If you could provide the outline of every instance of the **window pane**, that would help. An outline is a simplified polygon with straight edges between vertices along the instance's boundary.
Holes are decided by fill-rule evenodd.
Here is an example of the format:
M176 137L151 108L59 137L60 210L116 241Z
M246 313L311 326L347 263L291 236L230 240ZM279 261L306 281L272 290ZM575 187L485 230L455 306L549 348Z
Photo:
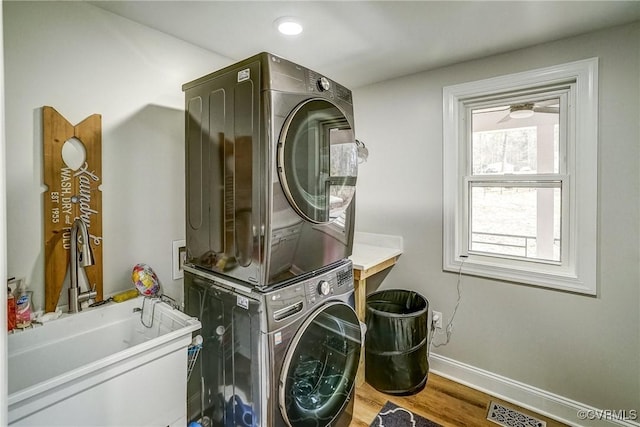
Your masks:
M561 190L559 182L554 183L555 187L516 186L512 187L496 185L492 186L472 182L470 190L470 228L469 251L500 256L559 262L561 242L560 226L561 214Z
M488 108L472 109L472 175L521 173L559 173L559 138L558 131L560 98L555 98L542 101L514 104L509 104Z

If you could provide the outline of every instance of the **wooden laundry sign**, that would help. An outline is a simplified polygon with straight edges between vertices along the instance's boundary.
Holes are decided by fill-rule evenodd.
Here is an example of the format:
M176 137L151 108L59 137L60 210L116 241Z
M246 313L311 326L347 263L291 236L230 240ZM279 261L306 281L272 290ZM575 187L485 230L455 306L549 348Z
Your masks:
M70 263L71 228L75 218L80 218L87 227L94 258L94 265L84 268L90 288L95 286L98 302L103 299L102 229L102 205L100 185L102 176L101 163L101 116L97 114L91 115L76 126L71 124L52 107L44 106L43 111L43 121L44 179L47 189L44 193L44 236L45 258L45 312L55 311Z

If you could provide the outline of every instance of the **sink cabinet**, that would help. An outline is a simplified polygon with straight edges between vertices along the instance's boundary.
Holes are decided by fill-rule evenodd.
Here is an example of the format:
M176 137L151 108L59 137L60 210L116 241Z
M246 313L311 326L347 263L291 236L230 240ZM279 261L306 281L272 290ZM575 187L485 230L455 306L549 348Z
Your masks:
M185 426L186 420L187 349L191 342L193 332L200 329L200 322L160 301L140 298L120 303L113 303L60 318L44 325L8 335L8 425L33 426Z

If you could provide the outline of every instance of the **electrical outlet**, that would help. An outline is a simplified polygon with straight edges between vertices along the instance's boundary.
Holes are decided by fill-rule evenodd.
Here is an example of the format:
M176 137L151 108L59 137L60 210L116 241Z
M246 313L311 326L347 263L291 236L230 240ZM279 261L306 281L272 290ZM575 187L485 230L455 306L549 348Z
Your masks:
M186 259L186 240L177 240L172 242L172 271L172 279L177 280L183 278L183 266Z
M442 313L437 311L432 311L432 329L441 329L442 327Z

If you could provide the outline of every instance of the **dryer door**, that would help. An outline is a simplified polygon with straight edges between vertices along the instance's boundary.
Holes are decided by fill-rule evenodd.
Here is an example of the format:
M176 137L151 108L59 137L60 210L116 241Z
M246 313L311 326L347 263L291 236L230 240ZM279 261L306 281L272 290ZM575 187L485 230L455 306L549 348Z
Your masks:
M279 403L283 418L290 427L300 427L328 425L340 414L351 397L360 356L362 338L360 325L354 311L349 305L339 302L333 302L326 305L315 311L303 324L293 339L285 357L279 384Z
M288 117L285 122L278 143L278 174L284 191L292 207L304 218L314 223L326 223L337 219L345 212L354 195L357 175L357 146L352 128L344 114L337 106L324 99L314 98L299 104Z

